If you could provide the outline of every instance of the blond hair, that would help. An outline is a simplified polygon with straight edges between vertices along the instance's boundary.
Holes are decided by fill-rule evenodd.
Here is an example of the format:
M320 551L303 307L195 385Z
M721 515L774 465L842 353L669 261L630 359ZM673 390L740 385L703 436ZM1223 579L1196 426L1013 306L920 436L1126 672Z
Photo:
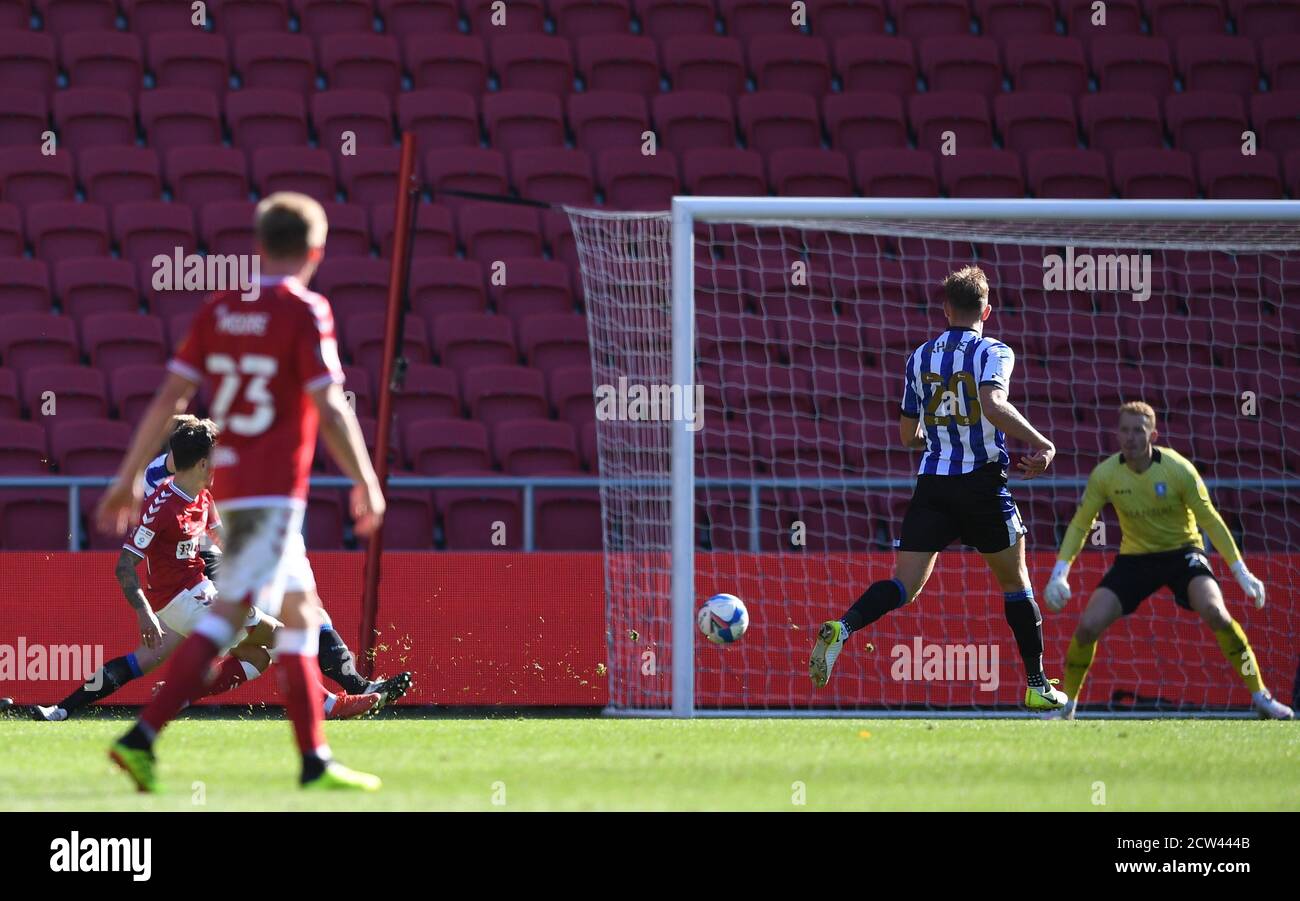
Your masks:
M963 313L979 313L987 302L989 294L989 283L986 275L978 266L970 265L956 271L945 278L942 285L946 298L953 309Z
M1121 416L1125 414L1134 414L1143 416L1149 427L1154 429L1156 422L1156 415L1152 406L1144 401L1136 400L1123 403L1119 408L1119 412Z
M267 196L258 203L255 212L255 233L257 242L265 255L275 260L293 260L305 258L310 250L322 248L325 244L328 228L327 217L321 204L307 195L293 192L277 192Z

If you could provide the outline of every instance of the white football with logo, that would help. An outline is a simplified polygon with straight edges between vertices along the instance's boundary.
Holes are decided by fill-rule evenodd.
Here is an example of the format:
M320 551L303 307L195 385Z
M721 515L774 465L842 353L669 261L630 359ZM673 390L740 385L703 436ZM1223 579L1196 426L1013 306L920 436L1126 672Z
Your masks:
M702 633L711 641L718 644L728 644L739 640L748 628L749 622L749 614L743 601L733 594L716 594L704 602L697 615L697 623Z

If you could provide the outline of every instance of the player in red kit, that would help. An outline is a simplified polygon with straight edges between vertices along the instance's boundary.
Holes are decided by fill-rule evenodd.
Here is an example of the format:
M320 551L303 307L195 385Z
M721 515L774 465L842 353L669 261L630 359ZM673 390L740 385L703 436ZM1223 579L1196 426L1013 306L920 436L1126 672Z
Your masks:
M109 752L142 791L156 790L153 744L158 733L201 688L212 660L231 642L253 606L281 620L274 657L282 672L287 711L302 755L301 784L307 788L379 789L379 778L349 769L332 760L323 732L320 675L317 659L320 621L319 600L301 532L311 463L318 431L341 470L354 481L350 505L358 535L371 535L382 522L385 501L366 452L358 423L341 390L343 380L329 302L304 288L322 259L327 227L324 211L316 201L299 194L275 193L259 202L254 230L261 274L258 292L250 298L234 290L209 296L168 368L169 374L143 418L117 476L101 500L96 520L106 533L123 529L138 503L140 477L175 413L183 412L201 382L213 391L210 412L223 434L213 456L213 492L225 525L225 555L217 577L218 597L171 659L166 682L129 732Z

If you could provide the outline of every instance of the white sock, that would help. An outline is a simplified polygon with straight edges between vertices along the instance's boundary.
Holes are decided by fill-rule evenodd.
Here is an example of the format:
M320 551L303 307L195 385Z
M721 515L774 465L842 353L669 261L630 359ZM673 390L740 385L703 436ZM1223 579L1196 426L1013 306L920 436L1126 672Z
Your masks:
M326 692L324 700L324 711L327 715L331 713L337 701L337 696L330 692Z

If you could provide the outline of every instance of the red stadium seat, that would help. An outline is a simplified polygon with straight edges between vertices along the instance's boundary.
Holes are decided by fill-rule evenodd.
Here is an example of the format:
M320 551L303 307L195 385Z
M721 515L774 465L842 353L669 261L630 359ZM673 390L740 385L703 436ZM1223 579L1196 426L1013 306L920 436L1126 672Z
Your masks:
M746 42L758 36L796 36L800 34L791 23L790 8L774 0L719 0L719 10L728 32Z
M390 34L410 35L421 34L449 35L458 33L459 21L459 9L455 0L377 0L377 9L385 24L385 31Z
M540 550L581 550L598 551L602 549L604 536L599 491L592 489L544 489L535 492L535 549Z
M421 203L416 206L412 246L412 255L415 260L424 257L455 257L457 247L451 213L447 206ZM380 203L372 207L373 236L383 258L390 258L392 254L392 235L395 216L393 203Z
M496 312L517 323L529 317L545 314L571 314L574 308L574 302L570 289L568 271L563 263L535 258L515 258L504 260L507 276L504 284L488 286Z
M430 88L400 94L397 99L398 120L402 130L413 132L419 147L427 150L450 147L479 147L479 127L477 107L473 96L458 91Z
M734 113L730 99L725 95L708 91L676 90L656 96L652 101L653 113L658 138L664 148L678 154L700 147L733 148L735 144L736 127Z
M111 394L112 404L120 419L130 423L139 421L166 375L165 367L144 365L142 366L123 366L115 370L111 377Z
M1106 158L1101 152L1069 148L1035 150L1028 155L1027 166L1030 189L1037 198L1108 199L1112 194Z
M540 229L536 211L529 208L513 208L495 204L471 203L462 207L458 214L458 229L467 258L475 260L489 268L498 261L513 257L541 256L542 247Z
M1022 153L1051 148L1074 149L1078 143L1078 127L1072 98L1067 95L1017 91L997 96L994 100L994 114L1004 148Z
M49 475L51 462L47 448L47 437L44 429L36 423L12 420L5 422L5 428L0 431L0 473L7 475Z
M1145 0L1153 34L1174 40L1189 35L1224 35L1226 22L1223 3L1218 0Z
M14 258L22 256L24 251L24 241L19 210L17 206L7 203L0 203L0 257Z
M969 33L971 16L970 5L964 0L894 0L893 4L897 33L903 36L915 39L940 35L963 35Z
M39 259L14 259L6 262L5 269L7 283L0 304L0 314L21 312L46 313L51 312L51 297L48 268L46 263Z
M143 71L141 40L136 33L108 31L69 33L61 40L61 59L68 76L68 85L75 88L90 87L120 91L134 98L141 90Z
M64 89L54 95L52 105L53 117L62 145L75 151L112 146L125 146L134 148L136 134L131 96L123 91L88 87Z
M442 489L435 492L435 503L442 520L446 549L457 551L520 551L523 547L523 529L521 508L517 490L483 489ZM503 543L498 545L493 538L499 535Z
M208 203L224 201L243 201L247 199L249 190L246 159L243 153L233 148L209 147L174 148L165 155L165 173L175 201L202 208Z
M192 252L196 245L192 211L184 205L158 202L131 202L117 205L112 211L114 239L123 257L135 261L147 262L160 253L172 257L178 248L186 252Z
M60 472L65 475L82 476L115 474L130 444L132 429L131 424L107 419L101 415L97 417L79 415L74 419L62 413L51 429L50 440L51 452ZM94 370L85 371L99 375Z
M564 203L591 206L594 202L595 185L590 155L584 150L569 150L557 148L519 149L510 158L512 180L521 197L551 203Z
M1024 195L1024 186L1019 159L1013 152L983 148L972 148L952 156L941 156L940 167L944 185L951 197L1020 197Z
M445 190L452 190L491 194L505 194L508 189L505 158L499 151L489 149L467 148L450 148L431 151L424 156L425 179L431 188L436 201L456 206L463 203L461 199L439 194Z
M200 224L202 241L209 253L224 254L241 254L253 252L255 203L245 201L235 202L216 202L207 204L201 209Z
M1259 150L1255 155L1243 155L1238 147L1205 149L1197 155L1200 183L1208 199L1283 199L1278 156L1267 150Z
M1163 146L1163 132L1158 105L1154 97L1137 93L1100 93L1086 95L1080 99L1080 116L1090 149L1112 154L1117 150L1148 147L1157 148Z
M1245 98L1256 92L1259 87L1259 69L1254 44L1248 38L1219 35L1197 35L1182 37L1177 44L1177 60L1185 91L1216 91L1236 94Z
M939 153L943 148L946 131L955 134L957 148L963 153L970 148L990 147L992 143L992 126L987 100L983 95L961 91L949 91L913 95L909 100L909 117L916 135L918 149Z
M742 95L737 102L740 125L749 148L766 155L773 150L788 148L819 148L821 144L821 129L816 102L809 96L787 91L767 91Z
M844 92L876 92L908 96L916 90L917 72L913 48L910 42L896 37L852 36L837 40L834 45L835 70L839 73Z
M475 261L432 257L413 259L408 281L408 289L413 311L429 322L434 322L439 316L449 313L486 313L487 304L481 267Z
M491 466L487 427L481 422L450 418L409 419L404 431L403 442L409 464L416 472L436 476L471 470L489 470Z
M351 131L357 147L389 147L393 144L392 109L388 97L376 91L339 89L320 92L311 97L311 118L317 132L319 145L334 152L344 146L344 132Z
M1088 74L1082 42L1072 37L1035 36L1009 39L1005 46L1006 62L1013 86L1018 91L1066 94L1077 97L1087 89Z
M567 104L568 118L578 147L592 154L614 147L641 146L643 133L649 130L650 122L645 98L639 94L622 91L588 91L570 95Z
M34 205L27 210L27 233L36 258L52 264L73 258L107 256L109 252L109 237L108 216L103 207L93 203L54 202Z
M53 40L45 34L24 29L0 31L0 83L7 89L31 90L43 94L50 94L54 91L57 69Z
M560 419L579 427L595 420L595 411L592 370L589 364L585 365L555 368L548 373L548 397L552 406Z
M907 130L901 98L887 94L877 93L852 92L827 95L823 101L824 118L835 148L851 156L862 150L886 147L907 147Z
M518 150L533 147L563 147L565 139L563 110L559 99L553 94L527 90L511 90L485 95L482 106L484 121L492 148L508 155Z
M15 146L33 146L40 144L42 133L47 129L48 105L44 95L30 90L0 88L0 147Z
M1097 38L1091 42L1092 68L1097 77L1099 90L1105 92L1130 92L1147 94L1155 98L1162 98L1173 91L1173 72L1170 62L1169 43L1162 38L1128 35L1110 35Z
M301 32L319 41L327 35L368 35L372 29L373 11L370 0L292 0L292 7L298 15Z
M852 35L879 35L885 33L886 13L883 0L813 0L808 5L811 30L814 35L829 39Z
M433 88L462 92L477 98L485 92L488 76L487 58L482 38L459 35L440 36L436 42L419 35L412 35L404 44L404 61L416 89Z
M1291 35L1300 34L1300 8L1285 0L1229 0L1229 6L1236 28L1236 33L1254 40L1259 40L1275 35Z
M440 316L434 323L434 344L441 364L454 370L463 377L471 369L486 367L513 367L518 359L511 322L506 317L481 314L455 313Z
M345 89L375 91L391 96L398 93L401 83L400 49L397 39L387 35L346 33L327 36L321 39L320 46L321 65L332 90Z
M714 4L708 0L634 0L637 16L641 24L642 33L651 37L662 45L667 40L680 35L714 35L716 13Z
M390 264L385 260L367 257L332 256L327 255L317 272L313 281L314 289L330 299L336 322L346 325L354 314L383 314L386 310L390 276Z
M1121 35L1139 35L1142 27L1142 13L1137 0L1110 0L1106 3L1104 19L1098 20L1094 0L1061 0L1062 16L1066 23L1068 35L1089 44L1095 39Z
M42 17L44 30L60 37L74 32L109 31L114 29L117 8L113 0L35 0L34 5Z
M491 41L490 52L493 69L497 74L501 90L531 90L547 92L561 96L567 95L573 88L574 70L569 42L564 37L536 34L504 34Z
M306 145L308 136L306 111L302 97L284 90L260 89L246 89L229 93L226 98L226 119L230 129L232 144L252 156L262 148Z
M1291 35L1276 35L1262 39L1260 43L1260 53L1263 70L1269 82L1270 90L1274 92L1300 89L1300 47Z
M283 33L289 30L289 10L287 0L216 0L213 4L216 10L214 23L217 30L232 40L237 36L243 37L251 34L269 32Z
M545 380L542 371L530 367L501 365L503 366L480 366L464 372L462 378L466 402L472 418L481 422L491 430L500 422L517 419L545 419L549 412L545 396Z
M177 4L168 0L122 0L123 9L126 14L131 32L147 38L163 33L180 33L188 31L194 27L192 19L193 11L182 4Z
M140 117L150 146L162 155L177 147L216 146L221 145L221 127L217 97L209 92L192 89L172 89L165 88L144 92L139 101Z
M572 312L555 314L551 313L529 315L517 320L519 343L527 364L547 373L554 369L570 366L579 366L590 363L587 323L585 317Z
M235 68L239 72L243 90L281 90L304 95L314 89L316 80L315 48L310 38L299 34L273 33L250 34L243 36L233 44Z
M54 265L53 272L54 287L64 314L79 320L96 313L132 313L138 311L140 303L133 266L125 260L111 259L105 256L96 258L67 259Z
M577 40L590 36L605 36L619 34L626 34L629 30L631 12L628 0L551 0L549 6L556 23L556 32Z
M494 455L501 469L507 474L520 476L571 473L580 474L582 470L577 451L577 439L572 424L546 419L513 419L499 422L491 430Z
M391 489L388 499L388 506L383 525L383 537L384 547L396 550L428 550L432 548L434 539L434 508L427 490L411 490ZM365 545L365 539L358 539L361 546ZM392 473L398 477L402 473Z
M17 420L21 415L21 404L19 398L17 377L14 371L6 368L0 368L0 420ZM0 472L3 472L4 451L2 442L0 445Z
M338 203L326 203L324 207L329 225L326 248L327 254L341 256L369 256L371 249L371 242L367 211L363 206Z
M1231 146L1240 149L1242 134L1247 128L1245 109L1240 97L1226 93L1200 91L1169 95L1165 103L1165 118L1177 148L1195 154L1205 149Z
M337 489L318 489L309 491L306 511L303 526L303 535L308 548L312 550L343 550L343 539L344 508L342 496Z
M679 183L675 158L670 151L663 150L652 156L643 156L638 148L606 150L597 157L597 180L604 190L606 207L618 210L663 210L669 208L672 196L678 192Z
M1288 90L1255 95L1251 100L1251 120L1259 136L1259 145L1278 153L1283 153L1300 146L1300 90Z
M373 417L375 413L371 390L371 383L369 375L365 369L353 366L343 366L345 395L359 417Z
M772 152L768 158L769 180L777 194L787 196L832 197L852 196L854 192L848 156L837 150L807 149L785 149Z
M19 372L40 366L77 365L80 357L77 344L75 327L71 318L44 313L0 313L0 360L8 368Z
M125 203L157 200L161 197L162 185L158 155L151 148L132 146L99 147L94 153L82 153L79 157L79 177L88 200L109 208Z
M981 33L1003 40L1010 37L1031 36L1055 36L1056 10L1051 0L975 0L974 9L981 22Z
M759 91L789 91L808 94L818 99L830 92L831 80L830 57L826 43L820 38L790 40L787 14L785 32L778 34L766 34L752 39L747 47L750 68Z
M258 192L264 196L279 191L294 191L306 194L322 203L335 201L336 183L331 153L323 149L293 146L270 146L257 149L252 156L252 175Z
M339 172L349 203L369 206L380 203L391 202L397 193L397 181L400 164L400 150L394 147L370 148L364 153L339 156Z
M415 363L408 366L402 386L393 392L393 407L395 416L399 425L430 419L458 418L461 414L461 406L459 382L454 371L432 365ZM410 440L408 435L403 441L410 460Z
M934 155L930 151L906 149L874 149L859 152L854 160L856 181L864 196L881 197L928 197L939 196L939 179Z
M740 42L734 38L711 35L683 35L669 38L664 42L663 55L664 67L668 74L674 91L707 91L733 96L739 95L744 88L745 72Z
M155 316L144 316L136 314L104 313L86 317L81 323L83 347L92 365L109 374L118 367L128 365L161 365L167 361L167 349L162 320Z
M380 383L386 327L386 312L360 314L349 317L342 330L345 345L354 364L366 369L368 374L376 384ZM425 323L417 316L407 314L404 325L402 353L409 361L427 363L430 357Z
M1118 149L1113 156L1113 177L1122 197L1133 199L1194 199L1197 192L1191 155L1182 151L1148 148Z
M521 0L511 5L509 15L502 21L499 16L494 20L493 16L498 10L490 0L463 0L462 9L469 20L471 33L482 36L490 40L498 36L518 36L541 35L545 30L546 11L541 0Z
M1283 164L1284 174L1284 183L1288 194L1294 199L1300 198L1300 150L1293 150L1285 155Z
M150 36L148 43L149 68L154 73L155 87L204 90L219 96L228 89L230 74L230 51L224 36L208 33L169 33Z
M576 41L578 69L588 91L614 91L650 95L658 93L660 85L660 69L657 48L653 39L635 35L611 33L598 36L572 36Z
M965 35L930 37L920 42L920 63L930 91L969 91L991 96L1000 92L1002 84L1002 72L997 44L992 39Z

